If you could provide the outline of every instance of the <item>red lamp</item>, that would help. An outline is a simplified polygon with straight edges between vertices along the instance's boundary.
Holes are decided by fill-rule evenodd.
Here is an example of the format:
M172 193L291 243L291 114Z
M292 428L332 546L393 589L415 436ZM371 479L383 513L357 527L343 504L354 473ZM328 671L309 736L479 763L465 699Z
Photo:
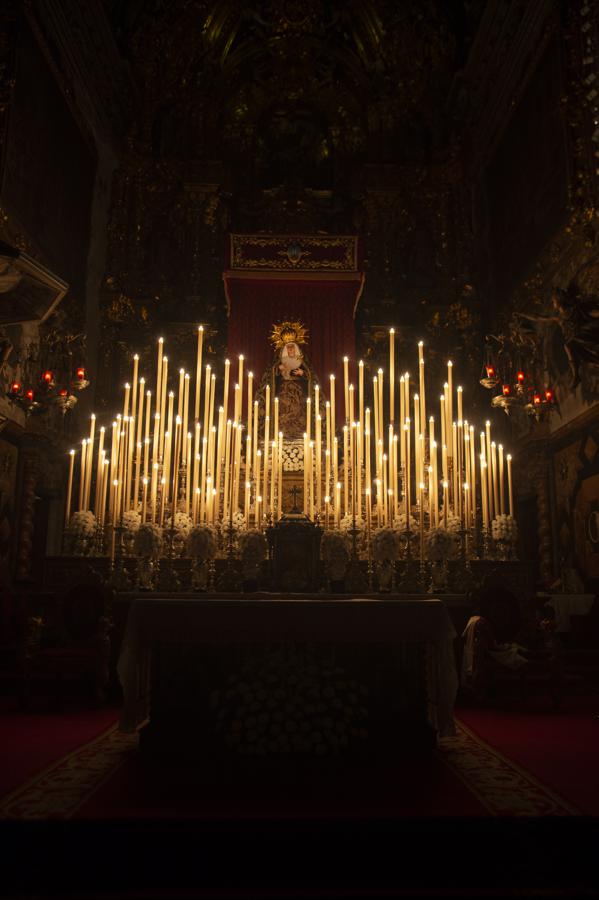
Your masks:
M509 384L504 384L502 387L502 392L504 396L508 397L511 393L511 389Z
M486 368L487 377L490 378L494 378L496 373L495 374L495 369L493 365L488 365L484 368Z
M34 400L34 393L33 389L29 388L25 393L25 397L31 404Z
M517 381L520 386L523 385L525 378L525 374L524 372L520 370L517 374Z
M47 370L43 373L42 377L42 381L47 384L51 384L54 379L53 373L49 370Z
M539 393L535 393L533 397L533 402L536 406L541 404L541 397Z
M553 401L553 395L554 397L552 390L548 389L545 392L545 398L548 403L552 403Z
M84 380L85 378L85 369L82 367L78 367L76 371L76 376L78 380Z
M21 391L21 385L19 382L15 381L13 383L12 381L10 388L10 392L13 396L17 396Z

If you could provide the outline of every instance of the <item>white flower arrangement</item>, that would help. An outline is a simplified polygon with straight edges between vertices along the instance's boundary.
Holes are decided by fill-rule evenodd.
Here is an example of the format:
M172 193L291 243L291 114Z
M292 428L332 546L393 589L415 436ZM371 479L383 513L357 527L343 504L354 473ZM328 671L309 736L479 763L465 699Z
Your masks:
M492 536L494 540L503 541L514 544L517 540L518 533L517 528L517 523L515 519L509 515L503 514L494 518L491 524Z
M222 736L228 749L239 754L265 756L284 754L337 755L347 749L351 742L368 739L368 689L348 676L344 670L328 662L286 650L269 653L266 657L250 661L236 674L230 676L225 687L211 693L211 705L215 721L215 731Z
M456 534L439 526L429 531L426 538L427 554L429 559L436 562L454 558L456 555L458 547Z
M211 524L201 524L193 527L188 534L186 544L187 553L189 557L203 560L215 558L217 547L217 535L216 530Z
M366 524L363 518L354 517L349 513L341 518L339 525L339 529L344 532L349 532L355 528L359 532L364 533L366 529Z
M139 512L133 509L129 509L123 514L122 521L123 526L127 532L136 532L141 524L141 516Z
M239 532L238 543L239 549L242 560L250 560L257 563L266 559L267 553L267 542L263 533L257 528Z
M374 560L381 562L387 560L394 561L399 558L401 546L400 541L400 532L390 526L384 526L374 532L372 543Z
M134 542L134 550L137 556L145 558L156 558L160 556L163 544L163 531L161 527L154 523L143 523L135 533Z
M174 530L178 538L183 539L187 537L193 526L193 521L190 515L176 510L174 518ZM165 532L170 532L173 524L172 517L169 516L166 520L165 525Z
M456 535L458 535L462 529L462 522L460 517L452 514L447 516L447 531Z
M400 513L394 518L393 525L394 529L402 533L407 530L407 521L405 513ZM416 533L418 529L418 520L411 513L409 519L409 531Z
M65 531L65 549L67 553L80 554L85 552L90 541L96 532L97 522L95 515L89 510L81 510L73 513L70 518L69 522Z

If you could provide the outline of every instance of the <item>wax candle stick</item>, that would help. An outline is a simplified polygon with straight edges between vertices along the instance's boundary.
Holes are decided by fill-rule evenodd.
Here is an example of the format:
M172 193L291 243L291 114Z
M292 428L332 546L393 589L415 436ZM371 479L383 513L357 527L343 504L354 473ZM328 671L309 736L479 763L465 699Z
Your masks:
M244 513L245 521L249 526L250 497L251 483L246 480L245 484L244 503Z
M320 512L322 505L322 474L321 470L322 450L321 442L322 434L322 422L321 417L319 414L316 418L315 450L316 470L316 488L317 492L316 499L317 510Z
M253 372L249 371L248 374L248 384L247 407L247 411L246 415L247 419L247 426L248 430L247 437L252 438L253 434L252 422L253 404Z
M156 373L156 393L157 403L159 404L161 396L161 385L163 370L163 348L164 340L161 336L158 340L158 347L157 351L158 355Z
M110 461L105 458L103 464L102 483L101 520L101 524L104 525L106 521L106 502L108 493L108 489L110 466Z
M430 449L430 455L433 471L433 497L434 519L435 528L439 526L439 510L438 487L438 463L437 442L433 440Z
M426 411L426 396L425 373L425 364L423 347L423 343L421 340L418 345L419 351L419 386L420 406L422 429L424 433L427 418Z
M485 424L486 443L485 452L485 459L487 463L486 471L487 483L487 496L489 507L489 521L492 521L496 513L493 508L493 492L492 473L491 450L491 424L488 419Z
M128 382L127 382L124 387L124 394L123 411L122 415L124 420L128 417L129 413L130 385Z
M181 434L182 422L181 418L178 414L175 421L175 434L173 459L174 463L173 472L173 491L171 509L171 514L173 521L178 507L179 491L179 466L178 462L181 452Z
M278 443L279 435L279 398L275 397L273 402L274 412L274 425L273 434Z
M85 508L89 510L90 502L91 484L92 468L94 448L95 432L96 416L92 412L90 419L90 430L88 444L88 449L86 461L85 497Z
M186 373L184 377L184 395L183 412L182 435L182 462L187 458L187 446L189 402L190 378L189 373Z
M499 503L499 485L497 459L497 450L495 441L491 441L491 464L492 474L493 496L493 513L495 518L500 513Z
M457 409L458 421L463 421L463 388L459 385L457 388Z
M447 480L443 480L443 518L444 528L447 529L448 521L448 503L449 505L448 496L448 490L449 484Z
M159 455L163 452L164 433L166 426L166 397L168 386L168 357L163 355L163 371L161 385L161 393L159 398L157 397L157 404L156 411L160 413L159 426L159 435L158 439Z
M336 481L335 492L335 524L338 528L340 524L341 495L341 483ZM337 441L337 438L334 440Z
M475 451L475 443L474 426L469 426L470 446L470 468L472 488L471 492L472 512L472 516L473 526L476 527L477 521L477 504L476 497L477 487Z
M504 481L504 455L503 444L498 444L499 464L499 510L501 515L505 515L505 504Z
M201 465L200 480L199 486L200 490L200 497L199 501L200 505L199 512L199 516L200 522L204 522L206 513L206 488L207 466L208 449L209 439L205 434L202 439ZM246 517L246 524L248 521Z
M410 531L411 497L411 447L410 428L411 424L409 416L407 418L404 427L406 438L406 464L405 487L405 503L406 507L405 511L406 519L406 529Z
M378 445L379 433L379 406L378 383L378 377L374 375L373 382L373 396L374 418L374 431L375 449ZM375 462L375 466L377 477L379 476L378 465L378 458Z
M142 443L142 435L144 419L145 386L145 380L143 377L139 379L139 395L136 425L136 433L135 442L136 446Z
M97 463L96 478L95 491L94 510L98 510L100 506L101 496L101 479L103 467L103 460L102 456L104 447L105 429L102 425L99 432L99 441Z
M213 490L217 490L215 512L215 521L219 519L220 502L221 474L225 451L224 447L225 433L225 414L224 407L219 407L218 426L218 430L216 454L216 472L213 481Z
M449 435L453 422L453 364L450 359L447 364L447 368L448 376L447 381L448 387L446 411L447 415L447 426L448 446L449 456L452 457L453 453L453 448L452 443L449 439Z
M226 424L225 441L224 475L223 498L223 521L227 522L229 510L229 494L231 471L231 441L232 435L237 431L237 426L232 423L231 419L228 419Z
M68 524L70 519L71 511L72 490L74 470L75 450L71 449L69 452L69 467L67 491L65 514L65 528Z
M354 387L351 383L348 390L349 394L349 417L350 427L352 422L355 422L354 411Z
M333 470L332 474L334 486L339 482L338 463L339 446L338 445L338 438L335 436L333 440L333 457L332 461L333 465ZM335 505L337 510L337 494L335 494Z
M442 394L439 399L440 399L440 412L441 434L441 446L446 445L446 419L445 402L445 398Z
M283 511L283 433L279 431L278 440L278 519L281 518Z
M359 360L359 375L358 394L359 416L360 427L362 435L364 434L365 423L364 418L364 407L365 403L364 394L364 364L363 360Z
M330 394L331 416L331 423L332 435L336 434L336 425L335 394L335 375L331 373L330 378Z
M142 499L141 524L145 523L146 519L147 511L147 500L148 480L145 476L142 481L143 486Z
M132 383L132 396L131 415L135 420L137 413L137 402L138 380L138 373L139 357L137 353L133 357L133 369L131 385Z
M310 442L311 438L311 399L309 396L306 400L306 431L308 443Z
M365 475L367 487L371 488L371 441L370 418L370 409L366 407L365 414L365 433L364 437L365 441Z
M400 377L400 388L399 392L400 400L400 416L399 420L400 430L400 468L403 470L405 463L404 433L403 428L405 421L405 379L403 373Z
M240 421L242 417L243 397L244 373L244 355L240 354L238 358L238 376L239 394L237 399L238 405L235 417L237 421Z
M347 422L349 418L349 376L348 365L349 361L347 356L344 356L343 360L344 380L344 421Z
M87 443L85 438L81 442L80 472L79 485L79 497L78 510L80 511L84 509L86 470L86 459Z
M384 408L383 401L384 389L383 391L384 383L384 374L382 368L379 368L377 374L378 382L379 404L379 440L384 440Z
M509 516L512 517L514 516L513 484L512 481L512 457L509 453L507 456L507 466L508 486L509 508Z
M383 522L386 526L388 522L388 502L389 498L388 493L389 489L388 484L388 474L387 463L388 459L387 454L383 453L382 462L382 471L383 475L382 484L383 514Z
M194 402L194 421L198 421L200 414L201 381L202 375L202 367L203 347L204 329L201 324L198 328L197 355L196 364L196 380Z
M395 329L391 328L389 331L389 420L392 425L395 419L394 411L395 412L394 392L395 388Z
M177 399L177 414L182 421L183 415L184 389L185 369L180 367L179 372L179 381Z
M425 486L423 482L419 482L419 519L420 541L420 562L424 562L424 490Z
M344 424L343 431L343 454L344 476L344 516L348 516L349 506L349 441L348 426Z
M254 420L253 434L254 456L252 468L254 479L257 482L259 478L259 470L257 465L258 443L258 399L254 403Z

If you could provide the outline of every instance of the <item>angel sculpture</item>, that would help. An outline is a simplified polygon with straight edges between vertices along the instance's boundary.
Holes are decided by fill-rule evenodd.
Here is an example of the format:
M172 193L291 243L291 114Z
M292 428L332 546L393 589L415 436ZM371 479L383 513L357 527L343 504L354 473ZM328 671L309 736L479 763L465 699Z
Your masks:
M566 290L554 288L551 299L554 312L550 315L536 315L519 313L517 317L531 322L557 326L562 335L564 351L566 355L572 378L570 387L573 391L580 383L582 378L581 371L584 364L599 368L599 304L595 296L584 296L573 280Z

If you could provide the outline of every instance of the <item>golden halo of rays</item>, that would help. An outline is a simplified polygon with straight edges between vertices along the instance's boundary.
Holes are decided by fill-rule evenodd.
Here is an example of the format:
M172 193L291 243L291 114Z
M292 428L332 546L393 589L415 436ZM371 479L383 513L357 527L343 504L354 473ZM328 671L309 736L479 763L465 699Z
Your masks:
M273 325L271 334L269 338L275 349L279 350L286 344L293 341L299 345L307 344L308 330L301 322L296 321L294 322L286 320L278 324Z

